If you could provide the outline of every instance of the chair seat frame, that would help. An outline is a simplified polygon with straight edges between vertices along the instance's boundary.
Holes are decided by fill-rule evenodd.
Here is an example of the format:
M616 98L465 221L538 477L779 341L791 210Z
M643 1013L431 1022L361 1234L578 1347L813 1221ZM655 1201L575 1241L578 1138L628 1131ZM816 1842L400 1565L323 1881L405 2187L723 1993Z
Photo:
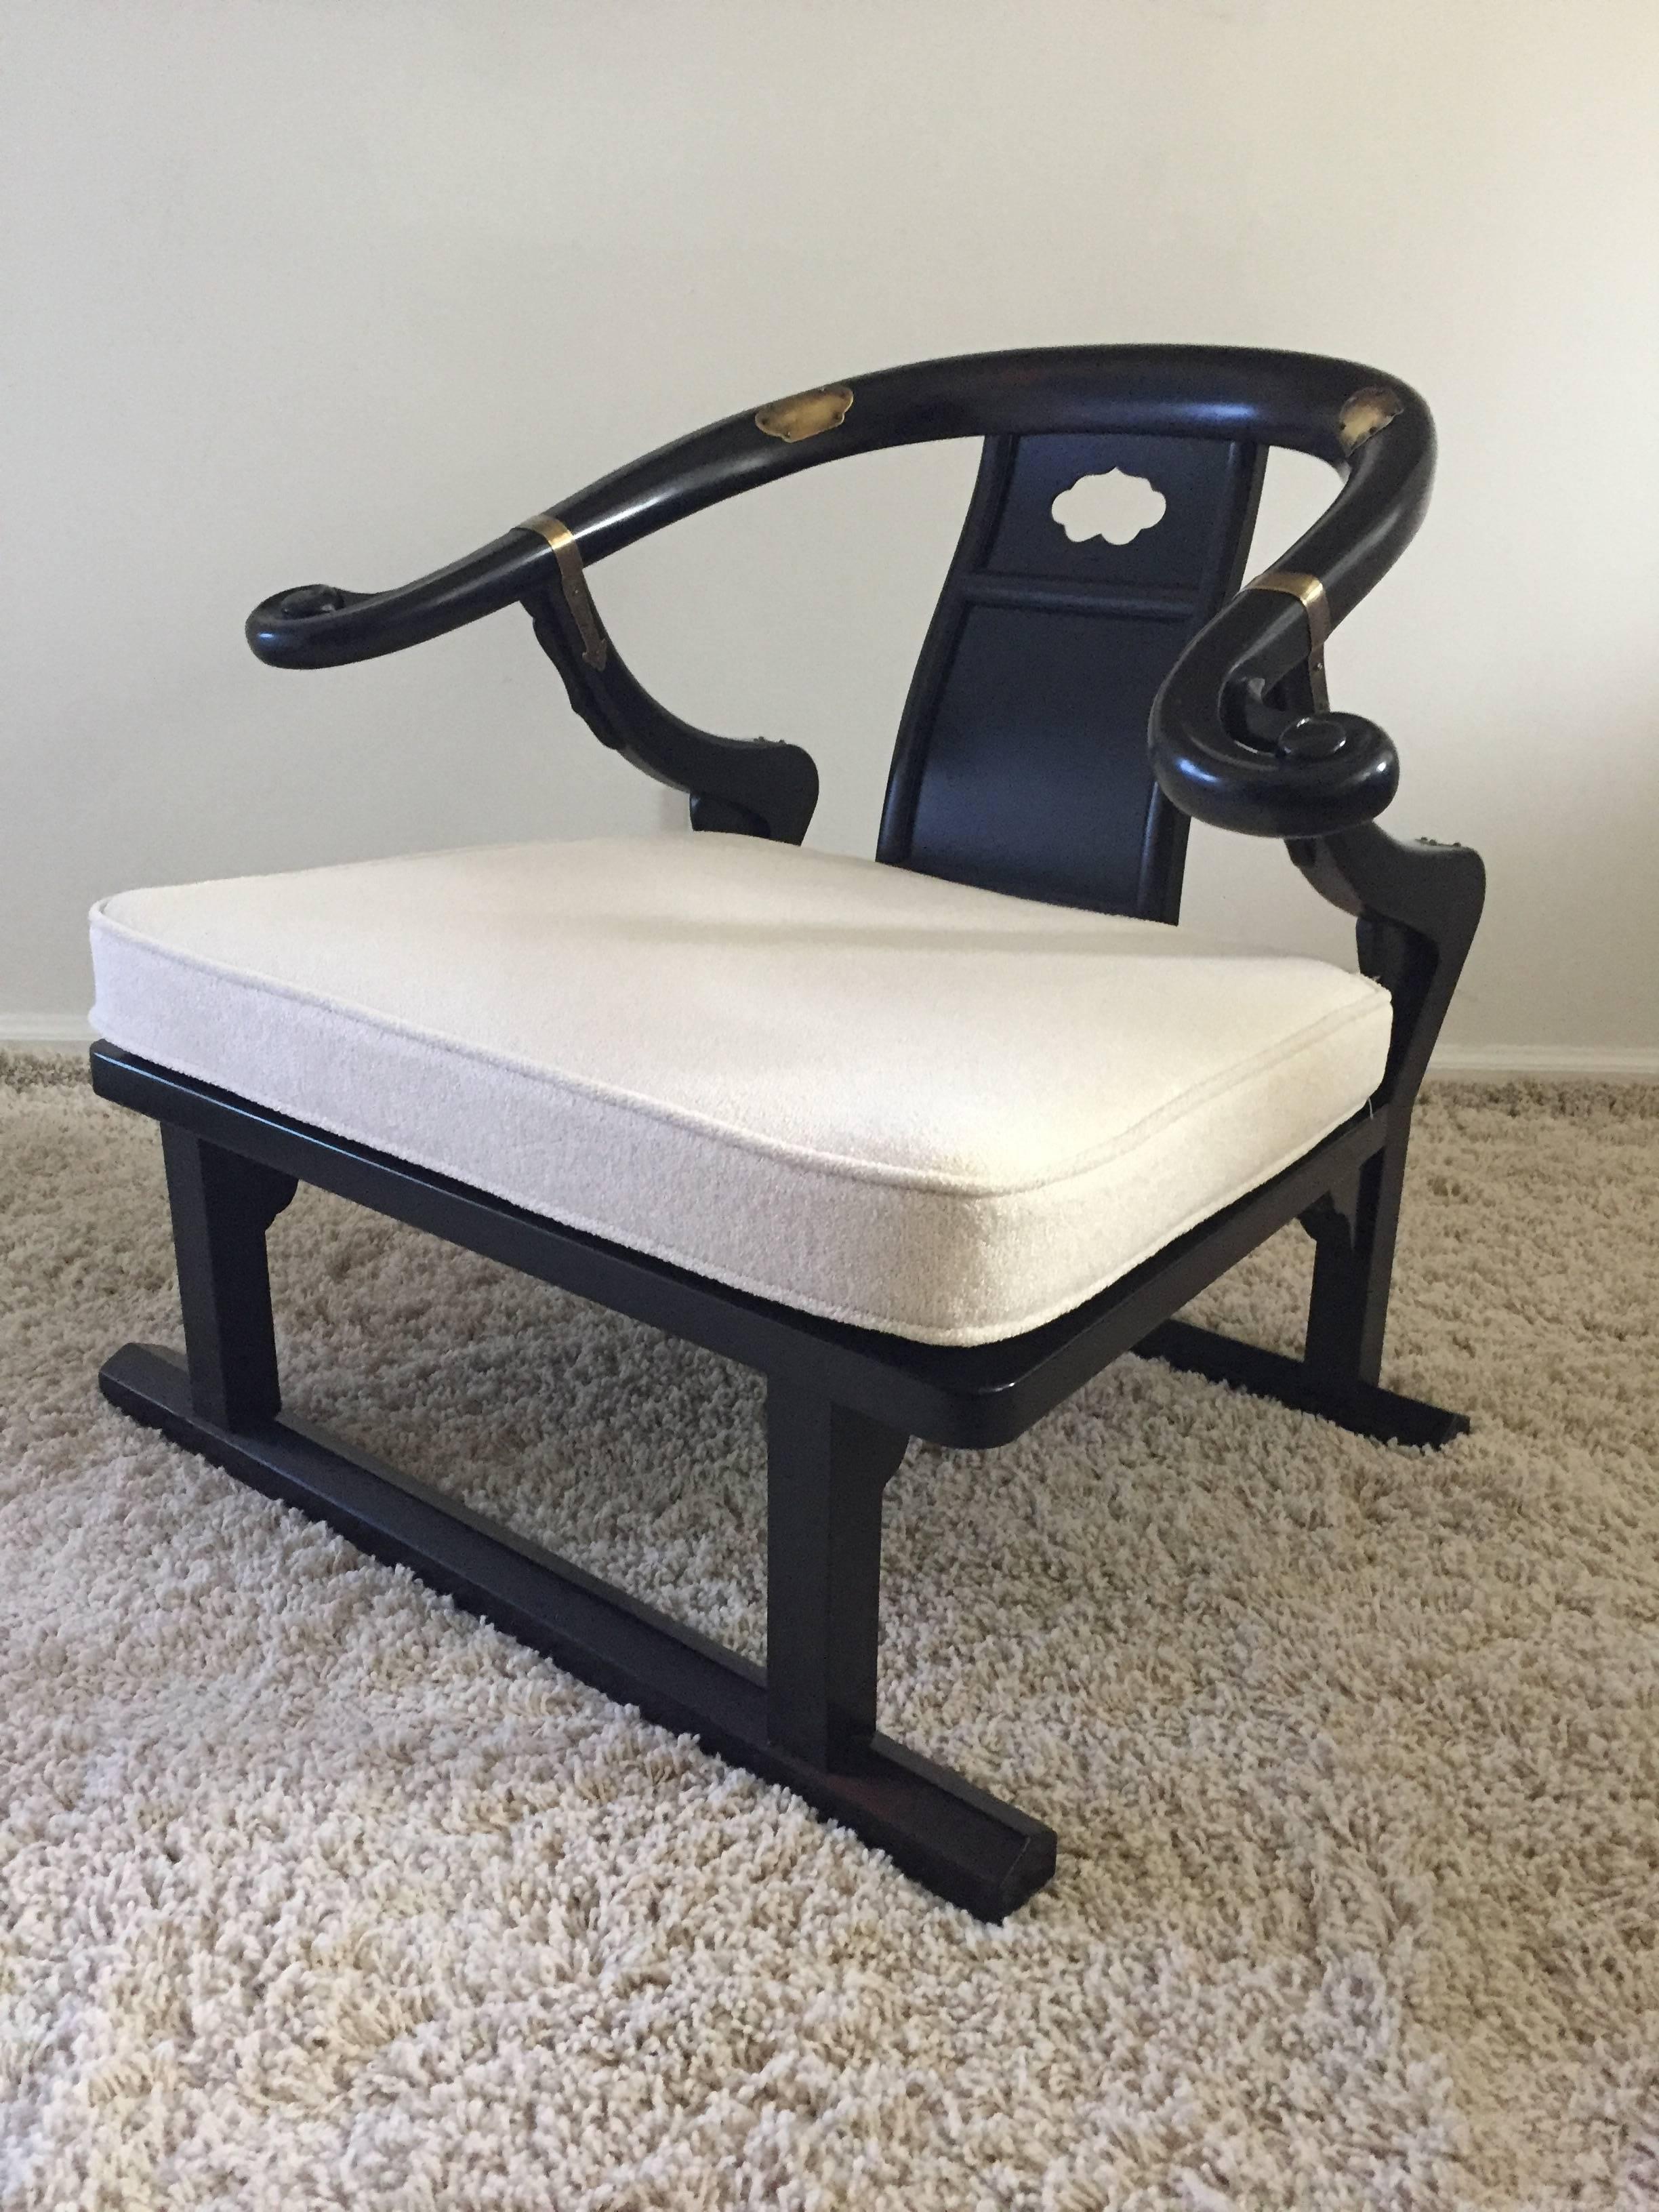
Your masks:
M1438 1447L1468 1429L1462 1417L1380 1386L1382 1347L1413 1104L1481 911L1482 866L1466 848L1396 842L1371 818L1393 793L1393 747L1372 726L1326 711L1308 665L1322 642L1310 609L1273 588L1224 600L1187 645L1158 696L1150 745L1163 797L1187 813L1284 840L1311 887L1357 919L1360 967L1391 991L1395 1019L1387 1074L1370 1105L1300 1158L1073 1311L1019 1336L968 1348L925 1345L804 1315L544 1218L100 1042L91 1053L96 1092L161 1124L179 1283L185 1352L130 1343L105 1363L100 1386L119 1409L429 1583L604 1692L840 1820L937 1894L988 1920L1001 1920L1053 1876L1057 1840L1048 1826L882 1735L876 1723L882 1498L911 1440L982 1449L1009 1443L1126 1352L1152 1358L1390 1443ZM768 1624L765 1670L283 1408L266 1253L267 1231L304 1181L755 1369L766 1379ZM541 519L492 549L400 593L356 596L310 586L257 609L249 630L266 659L313 666L398 648L518 597L598 733L692 798L693 823L799 841L816 793L816 771L798 748L711 738L677 722L635 686L602 634L580 564ZM1433 447L1421 401L1352 364L1205 349L1091 349L1095 383L1133 423L1164 425L1151 389L1188 388L1200 422L1219 384L1259 372L1270 430L1340 459L1357 395L1393 434L1420 421L1328 544L1328 599L1352 605L1416 527ZM1237 1341L1176 1319L1188 1300L1279 1229L1298 1220L1315 1242L1306 1344L1299 1359ZM763 410L702 434L565 504L600 539L644 502L639 469L655 468L659 520L706 501L724 448L738 453L728 490L779 467L777 453L750 451ZM945 386L1021 394L1036 362L1081 390L1080 349L886 373ZM908 386L896 385L898 434L960 434L973 425L940 404L917 430ZM778 403L786 422L833 416L845 386ZM1167 909L1167 879L1146 895Z

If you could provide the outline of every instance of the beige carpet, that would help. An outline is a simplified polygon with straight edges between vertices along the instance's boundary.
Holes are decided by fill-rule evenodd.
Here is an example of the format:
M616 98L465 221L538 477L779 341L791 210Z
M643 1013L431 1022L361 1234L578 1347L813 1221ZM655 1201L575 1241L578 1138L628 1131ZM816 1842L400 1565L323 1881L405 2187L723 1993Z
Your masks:
M1473 1413L1475 1435L1437 1457L1381 1447L1129 1359L1015 1447L983 1459L916 1449L889 1495L885 1723L1052 1821L1062 1848L1054 1887L1000 1929L943 1906L788 1799L648 1727L315 1528L121 1420L94 1392L97 1360L125 1338L177 1338L155 1133L40 1064L14 1060L0 1103L3 1958L0 1958L0 2205L21 2208L903 2208L907 2210L1644 2205L1659 2203L1659 1088L1445 1090L1422 1114L1389 1379ZM313 1194L272 1235L292 1401L743 1647L758 1651L762 1505L753 1377ZM1212 1318L1284 1340L1308 1249L1295 1232L1205 1301Z

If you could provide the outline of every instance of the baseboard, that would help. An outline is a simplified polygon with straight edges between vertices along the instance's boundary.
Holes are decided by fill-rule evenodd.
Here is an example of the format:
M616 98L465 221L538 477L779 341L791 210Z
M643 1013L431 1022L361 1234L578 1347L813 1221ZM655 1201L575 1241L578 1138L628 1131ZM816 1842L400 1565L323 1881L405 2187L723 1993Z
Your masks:
M1659 1080L1659 1048L1504 1045L1441 1046L1434 1054L1430 1073L1437 1077L1496 1079L1519 1078ZM86 1018L70 1014L0 1014L0 1048L85 1048L94 1035Z
M94 1032L84 1016L0 1012L0 1048L84 1048L92 1042Z
M1433 1077L1496 1079L1516 1078L1659 1080L1659 1048L1491 1045L1487 1046L1442 1046L1434 1052L1430 1072Z

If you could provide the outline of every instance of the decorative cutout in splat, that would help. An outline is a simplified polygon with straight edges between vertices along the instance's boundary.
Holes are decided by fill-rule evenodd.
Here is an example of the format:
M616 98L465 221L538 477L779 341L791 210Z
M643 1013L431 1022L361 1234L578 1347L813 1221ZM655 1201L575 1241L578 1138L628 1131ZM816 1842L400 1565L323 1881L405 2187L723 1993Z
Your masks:
M1054 500L1049 512L1073 544L1080 544L1097 536L1119 547L1160 523L1168 507L1164 495L1146 478L1115 468L1105 473L1083 476Z

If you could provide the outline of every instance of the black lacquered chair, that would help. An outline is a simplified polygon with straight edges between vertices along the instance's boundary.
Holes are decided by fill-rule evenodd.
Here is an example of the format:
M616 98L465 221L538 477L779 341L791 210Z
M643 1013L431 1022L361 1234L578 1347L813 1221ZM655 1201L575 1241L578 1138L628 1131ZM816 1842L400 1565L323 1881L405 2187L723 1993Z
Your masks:
M162 1125L187 1352L128 1345L101 1371L115 1405L422 1577L605 1691L837 1816L943 1896L999 1918L1049 1878L1056 1846L1047 1827L883 1736L875 1726L881 1498L911 1437L981 1448L1011 1440L1122 1352L1137 1351L1387 1441L1438 1445L1467 1425L1380 1385L1379 1370L1411 1109L1482 906L1481 862L1463 848L1397 842L1376 825L1398 778L1390 739L1326 700L1324 639L1408 544L1429 497L1434 433L1422 400L1375 369L1313 356L1225 349L1084 348L967 357L886 371L746 411L629 465L423 580L380 594L307 586L267 601L249 620L252 649L276 667L316 668L395 652L517 603L599 740L689 798L694 836L520 845L119 895L94 915L96 1089ZM768 1382L769 1599L766 1672L281 1411L264 1239L303 1179L753 1366ZM985 441L978 483L902 716L874 862L801 850L817 791L813 761L791 744L711 736L675 718L630 675L592 598L587 574L601 558L719 499L848 453L958 436ZM1188 818L1283 842L1313 890L1357 918L1359 971L1192 939L1176 922ZM1272 1354L1173 1319L1196 1291L1293 1219L1315 1245L1304 1357ZM1274 570L1238 587L1268 448L1315 453L1343 479L1336 501Z

